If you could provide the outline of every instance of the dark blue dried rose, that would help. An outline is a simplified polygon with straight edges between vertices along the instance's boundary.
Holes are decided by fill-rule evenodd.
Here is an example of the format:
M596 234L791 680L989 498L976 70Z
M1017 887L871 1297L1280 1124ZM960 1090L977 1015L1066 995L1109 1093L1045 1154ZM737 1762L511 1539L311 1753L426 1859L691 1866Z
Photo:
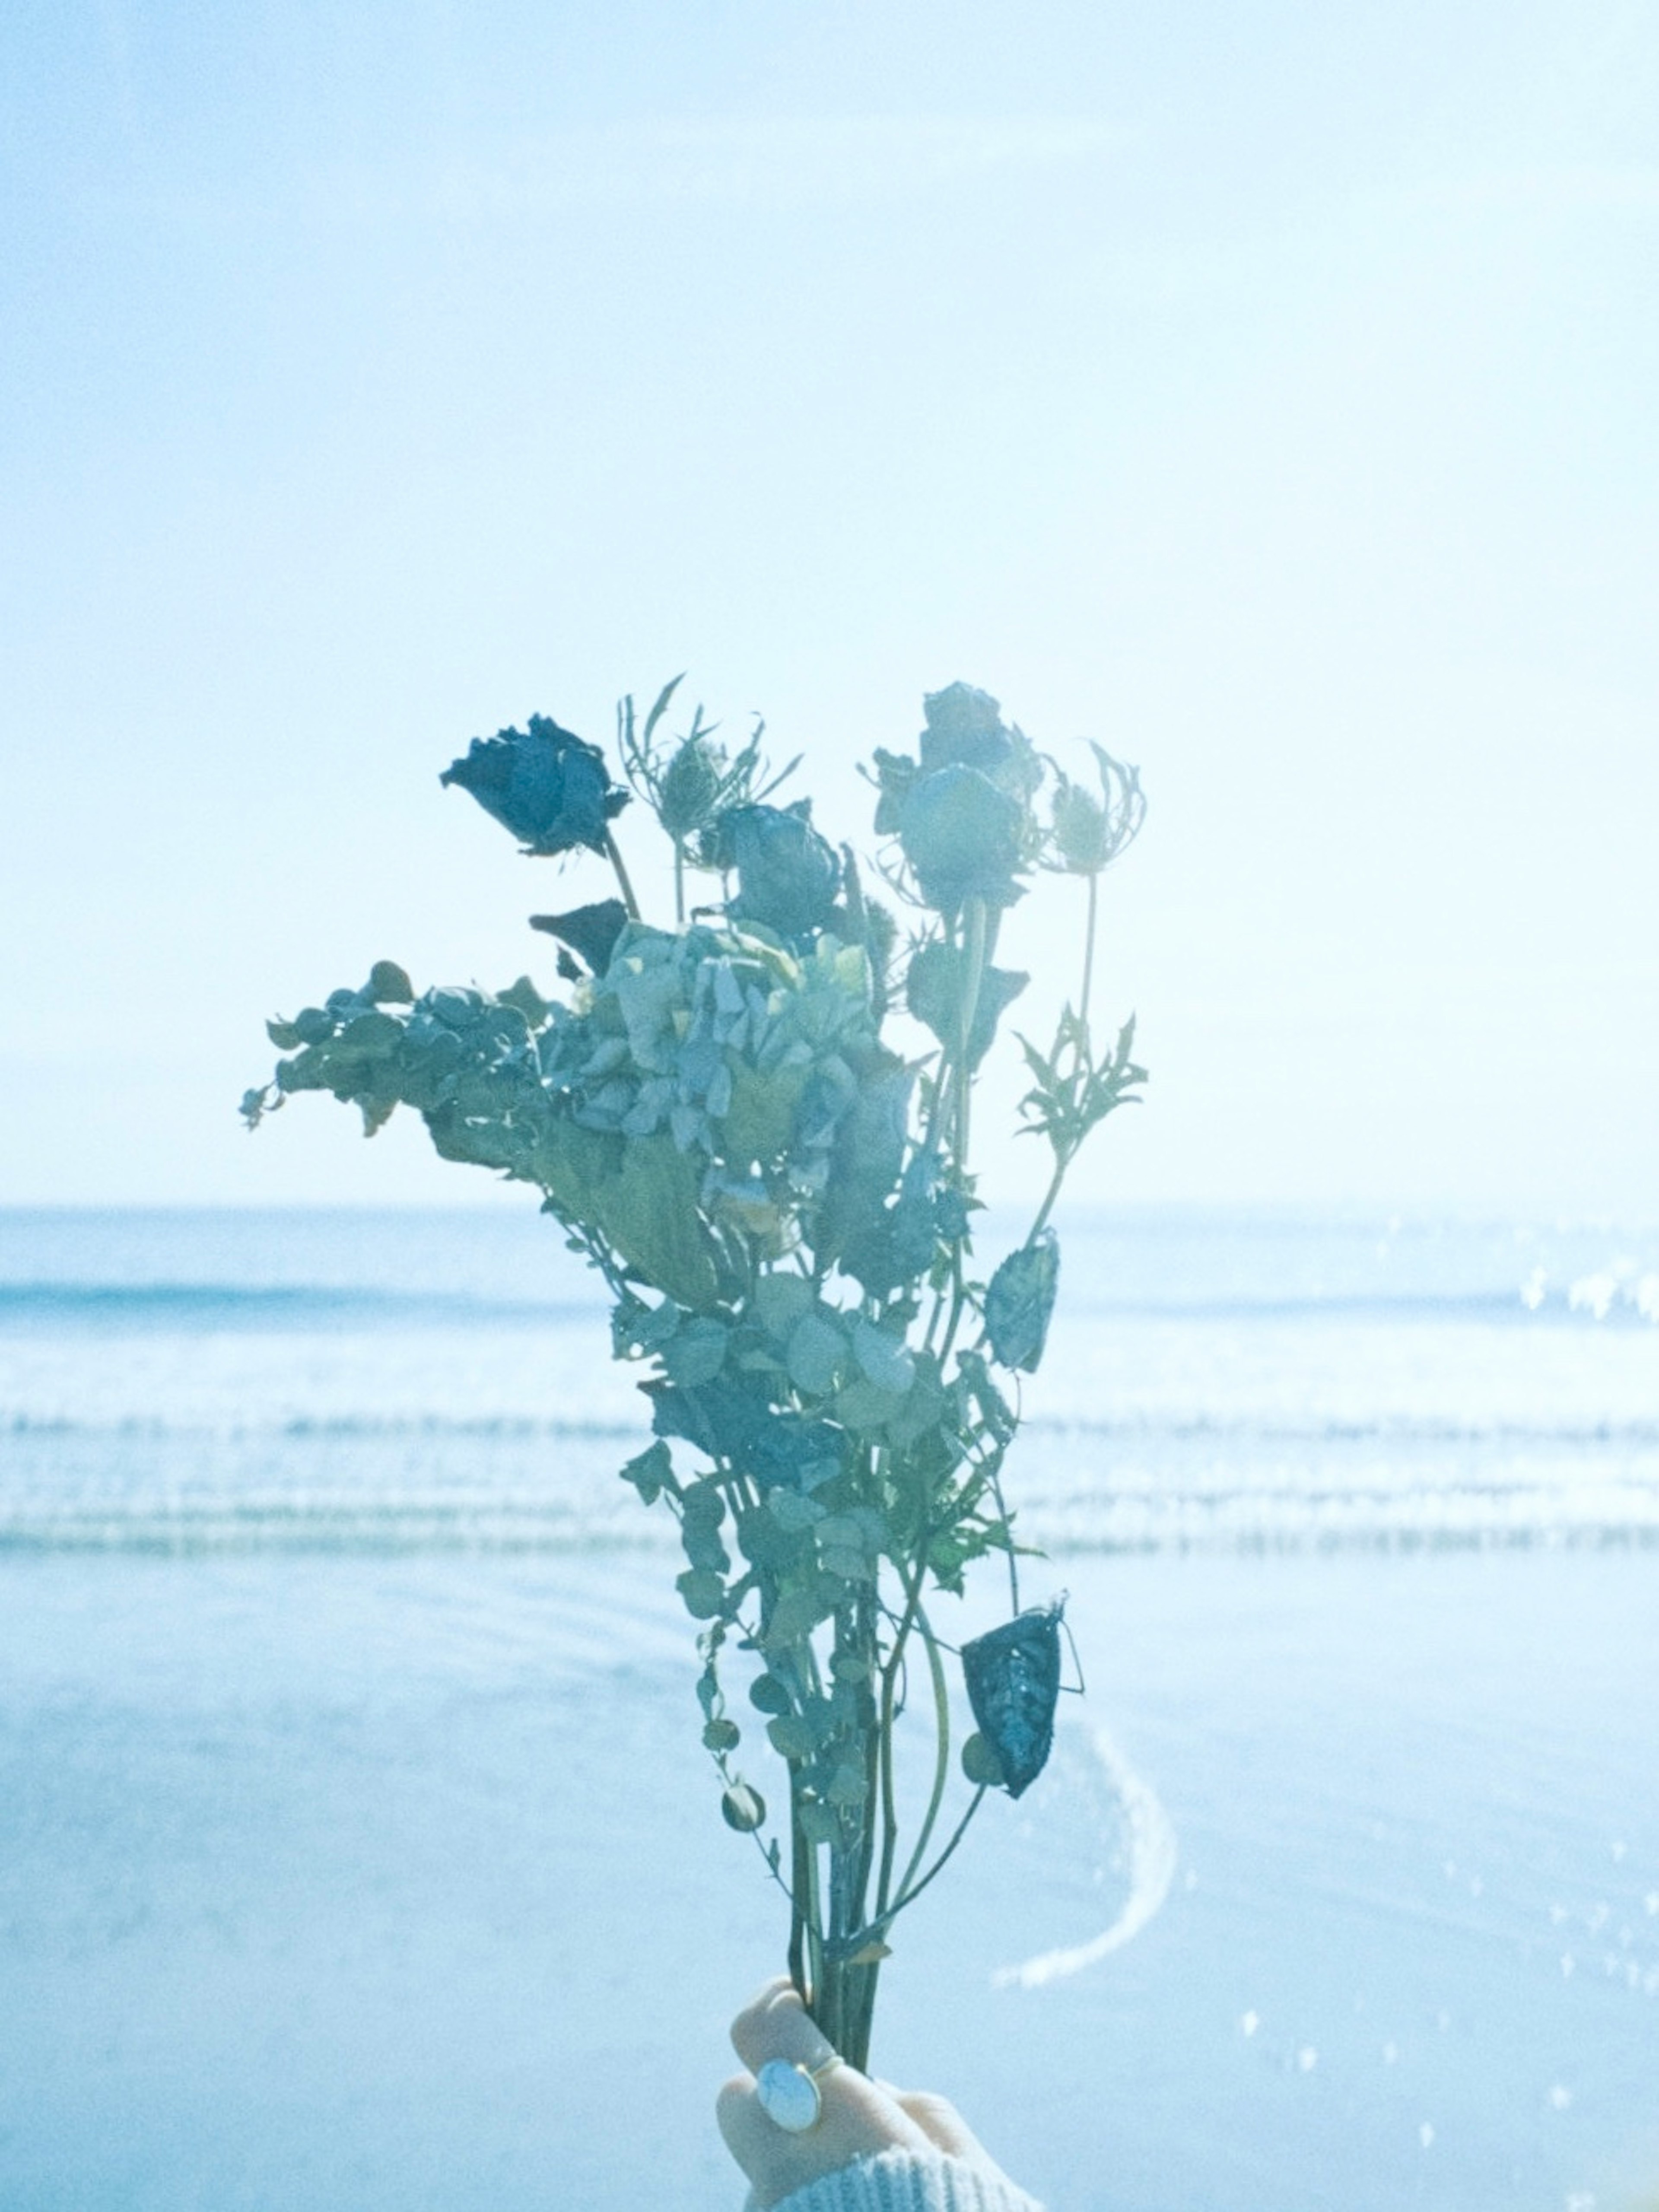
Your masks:
M737 871L739 890L726 909L733 921L757 922L790 940L806 936L829 925L841 884L842 865L833 848L812 828L804 803L797 808L780 809L759 803L730 809L716 818L715 865Z
M490 739L473 738L467 753L441 775L441 783L459 785L533 854L550 856L584 847L603 853L606 848L609 822L628 801L629 793L611 783L602 751L546 717L532 714L526 731L509 726Z
M930 772L951 765L964 765L993 774L1011 758L1014 750L1012 738L1002 722L999 701L982 690L958 681L941 691L924 696L925 729L919 742L922 770Z
M1048 1607L1030 1610L963 1646L961 1656L970 1705L979 1729L995 1751L1004 1785L1018 1799L1042 1771L1051 1751L1060 1671L1059 1638L1064 1604L1057 1600Z
M994 1358L1007 1369L1034 1372L1040 1363L1056 1297L1060 1261L1058 1241L1052 1228L1045 1228L1032 1243L1022 1247L1005 1259L995 1272L987 1290L984 1315L986 1334Z
M1022 807L977 769L954 764L921 776L906 793L900 811L898 835L924 900L939 912L953 915L971 898L1000 907L1009 905L1022 894L1016 879L1021 863Z

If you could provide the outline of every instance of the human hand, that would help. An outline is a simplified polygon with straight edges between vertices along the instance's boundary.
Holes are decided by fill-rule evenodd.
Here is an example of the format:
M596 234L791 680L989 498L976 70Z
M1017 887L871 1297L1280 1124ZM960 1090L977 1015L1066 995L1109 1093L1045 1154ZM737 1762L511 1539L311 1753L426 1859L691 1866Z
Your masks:
M772 2121L758 2100L754 2076L768 2061L779 2060L813 2069L831 2056L831 2047L787 1977L769 1982L738 2015L731 2030L732 2044L748 2071L726 2081L718 2095L716 2115L724 2139L750 2184L753 2212L767 2212L781 2199L859 2159L896 2148L952 2157L1013 2194L1013 2185L989 2157L947 2100L926 2093L902 2091L839 2063L817 2081L822 2109L817 2124L804 2133L789 2133Z

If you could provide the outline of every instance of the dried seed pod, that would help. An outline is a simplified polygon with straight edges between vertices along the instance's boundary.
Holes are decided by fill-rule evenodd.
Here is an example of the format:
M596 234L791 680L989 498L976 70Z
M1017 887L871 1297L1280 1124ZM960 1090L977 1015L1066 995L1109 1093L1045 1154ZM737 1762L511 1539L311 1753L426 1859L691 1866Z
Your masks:
M758 1791L746 1783L739 1781L728 1787L722 1794L721 1805L722 1815L727 1826L739 1833L750 1832L761 1827L766 1818L765 1804Z

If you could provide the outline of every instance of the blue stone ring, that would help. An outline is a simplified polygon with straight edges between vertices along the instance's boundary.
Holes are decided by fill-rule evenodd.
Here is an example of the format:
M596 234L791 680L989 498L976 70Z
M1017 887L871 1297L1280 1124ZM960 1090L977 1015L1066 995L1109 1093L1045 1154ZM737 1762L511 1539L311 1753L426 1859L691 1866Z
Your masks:
M763 2064L756 2075L756 2094L761 2108L777 2127L789 2133L805 2133L817 2124L823 2107L818 2080L845 2062L833 2051L812 2068L784 2060L770 2060Z

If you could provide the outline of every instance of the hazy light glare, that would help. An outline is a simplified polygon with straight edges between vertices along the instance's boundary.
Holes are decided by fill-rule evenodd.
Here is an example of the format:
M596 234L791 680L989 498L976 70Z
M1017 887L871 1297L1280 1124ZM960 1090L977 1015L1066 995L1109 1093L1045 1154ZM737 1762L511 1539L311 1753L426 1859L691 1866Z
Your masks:
M247 1146L231 1109L268 1059L258 1022L395 955L420 975L502 982L544 957L522 920L554 894L434 781L468 736L540 708L603 739L617 694L675 672L733 726L763 709L781 757L803 747L830 828L868 820L853 758L914 734L921 692L961 676L986 685L1052 750L1086 732L1142 765L1153 809L1143 846L1108 883L1102 1015L1139 1008L1149 1103L1104 1137L1085 1193L1656 1212L1650 1121L1659 1073L1654 631L1659 31L1632 8L1230 13L1193 7L1118 26L1081 7L733 11L701 29L652 8L585 23L525 9L209 12L178 4L12 21L0 35L9 115L4 644L11 704L0 921L14 949L0 1105L3 1198L478 1198L396 1126L365 1155L344 1117L295 1112ZM1077 918L1034 900L1012 919L1006 956L1038 975L1018 1022L1041 1030L1067 982ZM1034 1146L999 1165L1037 1181Z

